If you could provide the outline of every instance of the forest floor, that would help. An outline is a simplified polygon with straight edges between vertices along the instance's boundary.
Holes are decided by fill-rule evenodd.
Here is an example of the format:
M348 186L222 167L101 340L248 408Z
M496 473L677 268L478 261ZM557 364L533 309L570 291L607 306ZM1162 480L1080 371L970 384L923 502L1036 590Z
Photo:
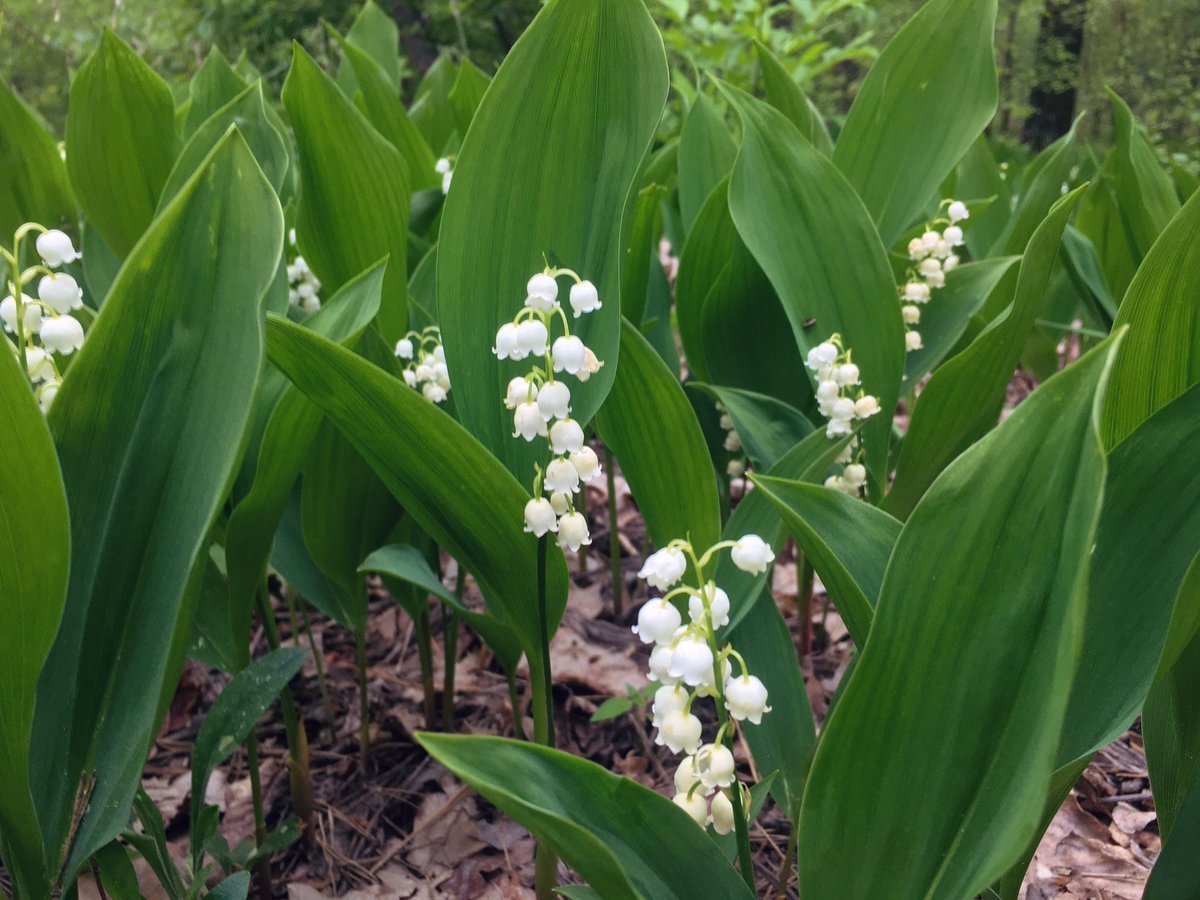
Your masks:
M372 753L364 769L358 756L358 698L353 637L340 626L316 616L312 630L334 705L334 721L328 721L313 659L292 686L308 727L315 808L313 848L296 845L273 859L274 896L302 900L326 898L532 898L533 839L425 755L411 737L425 727L422 689L411 621L378 586L371 607L368 647ZM645 714L630 713L602 723L589 721L601 701L645 685L646 651L628 628L645 591L635 580L644 528L622 479L618 478L623 580L627 590L624 614L614 622L609 581L608 526L603 484L589 498L595 543L582 561L574 559L571 603L552 647L559 746L668 794L676 758L653 746ZM1027 873L1024 898L1138 898L1160 846L1140 735L1135 729L1097 754L1050 826ZM190 750L204 715L226 678L189 662L142 783L160 807L179 858L186 854ZM774 595L800 646L811 637L811 652L801 655L809 696L819 724L853 651L848 633L817 582L807 630L798 607L795 556L789 549L775 569ZM455 731L512 735L513 725L506 680L488 651L468 629L461 631L455 671ZM251 792L244 754L239 752L211 778L206 798L223 810L222 830L231 844L254 833ZM284 728L276 707L259 725L267 819L273 825L291 813ZM787 840L786 820L770 802L752 830L760 896L776 897ZM440 634L434 636L437 703L442 704L443 664ZM150 871L139 868L146 897L165 897ZM99 897L92 884L81 884L81 898ZM277 613L286 634L288 614L280 599ZM785 895L797 897L793 872ZM480 600L468 579L468 602ZM576 880L564 865L560 880Z

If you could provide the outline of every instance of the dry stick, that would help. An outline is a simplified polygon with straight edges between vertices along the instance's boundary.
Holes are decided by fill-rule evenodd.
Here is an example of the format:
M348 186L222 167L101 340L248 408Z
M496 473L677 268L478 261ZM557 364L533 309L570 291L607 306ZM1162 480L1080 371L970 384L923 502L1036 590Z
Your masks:
M621 571L621 555L620 535L618 525L618 505L613 464L613 457L606 445L604 448L608 495L610 570L614 620L620 621L623 611L623 585Z

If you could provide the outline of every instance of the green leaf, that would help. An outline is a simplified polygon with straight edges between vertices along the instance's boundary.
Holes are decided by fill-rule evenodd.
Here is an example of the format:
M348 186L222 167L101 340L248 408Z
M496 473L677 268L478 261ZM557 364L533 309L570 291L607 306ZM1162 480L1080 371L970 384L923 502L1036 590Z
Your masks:
M289 385L279 373L271 372L257 401L268 410L261 435L253 436L247 456L254 464L249 488L233 508L226 529L226 558L233 632L243 646L249 632L255 595L264 577L275 534L294 485L323 416L299 390ZM304 323L304 327L340 343L353 343L378 312L385 269L381 262L347 284Z
M11 236L21 224L32 220L53 228L64 225L75 218L75 206L65 167L56 142L40 123L32 109L4 83L0 80L0 234Z
M399 29L395 20L373 0L367 0L346 34L346 42L367 58L377 67L393 96L398 97L404 63L399 54ZM353 64L348 68L344 59L337 72L336 83L348 97L353 97L357 89L364 89L363 78L358 66Z
M259 81L243 90L198 127L180 154L162 190L157 210L165 208L201 164L231 126L236 126L247 143L268 180L277 193L282 189L289 162L288 151L283 136L270 119L263 83Z
M208 893L206 900L246 900L249 890L251 877L249 872L237 872L227 877Z
M1062 196L1062 186L1068 181L1077 156L1076 131L1078 124L1077 119L1069 132L1044 150L1021 174L1021 183L1016 187L1017 203L1015 211L1010 215L1005 228L988 255L1009 255L1027 252L1027 245L1031 242L1036 231Z
M1060 764L1096 750L1118 737L1133 722L1152 684L1168 634L1179 587L1200 548L1200 469L1178 464L1180 448L1200 446L1200 385L1196 385L1153 416L1109 453L1105 500L1093 554L1083 648L1073 686L1059 753ZM1137 615L1130 617L1130 601L1137 597Z
M839 491L804 483L756 475L753 482L773 504L820 576L857 646L861 648L866 642L885 571L901 530L901 523L883 511Z
M929 0L883 49L860 88L835 147L833 160L863 200L878 226L884 245L890 247L919 214L943 180L979 136L996 111L998 90L993 44L997 0Z
M1103 493L1105 464L1098 433L1099 401L1115 342L1111 340L1041 386L1005 422L946 468L903 527L885 576L872 629L847 688L826 723L805 794L799 842L801 889L806 896L959 898L973 895L1003 874L1023 850L1040 821L1055 765L1058 737L1083 628L1087 564ZM934 780L911 777L918 770L938 773ZM860 847L874 848L870 860L862 858Z
M277 267L283 240L283 217L275 195L239 134L230 132L132 251L66 376L49 416L71 505L72 567L63 624L41 677L33 740L34 783L46 846L62 849L69 831L72 806L85 773L97 773L89 810L80 824L66 868L67 876L124 826L143 763L158 726L156 706L174 656L169 637L191 615L185 604L189 580L203 573L198 562L239 455L261 362L263 298Z
M71 560L67 499L52 436L15 353L0 350L0 408L5 410L5 438L0 443L0 470L10 475L0 479L0 598L0 657L5 661L0 670L0 770L7 774L0 780L0 846L5 864L22 896L45 897L52 872L48 873L29 779L30 751L38 677L55 637L63 612Z
M245 91L248 84L230 65L220 49L214 46L189 84L190 101L184 121L182 133L185 139L190 139L202 123Z
M652 266L658 264L659 244L662 221L662 204L667 195L666 189L655 183L646 186L638 195L628 233L626 257L621 274L621 313L627 320L640 327L646 319L649 288Z
M409 111L411 118L435 155L440 155L448 150L451 139L456 133L456 124L448 97L458 72L450 56L443 52L428 69L419 84Z
M706 833L671 801L629 779L617 776L593 763L562 752L527 743L489 737L419 734L417 740L430 754L488 800L525 827L575 869L602 896L612 900L687 897L749 898L753 896L739 875L714 849Z
M300 46L295 46L292 67L281 94L292 121L298 146L301 195L296 224L301 251L319 279L330 289L337 289L382 258L389 257L377 325L386 341L393 343L405 334L407 318L407 273L406 252L411 180L401 153L378 133Z
M236 636L232 629L233 618L230 609L230 599L227 581L210 550L209 558L203 562L204 571L201 580L192 629L192 635L188 650L188 657L212 668L229 673L236 672L240 666L239 659L245 654L248 643L245 632Z
M996 160L985 136L981 136L974 142L961 161L956 174L954 190L958 198L968 202L973 198L997 198L981 211L977 209L972 210L968 228L964 229L967 247L973 258L980 259L987 256L1005 228L1012 214L1011 203L1012 195L1011 186Z
M625 319L622 324L621 365L608 398L595 420L605 445L615 454L656 546L663 547L673 539L687 537L701 548L718 542L721 526L716 477L699 422L681 386L645 338ZM670 436L671 450L668 454L645 436L655 432Z
M700 93L687 116L680 136L678 154L679 200L685 231L690 232L696 218L709 195L729 175L737 155L737 146L722 116L706 96Z
M743 142L730 185L729 207L741 236L777 290L797 344L803 353L835 333L840 333L862 373L862 390L877 397L883 412L869 419L861 430L869 467L878 482L884 481L891 430L891 413L898 397L904 362L903 326L895 286L884 248L863 204L829 160L814 149L782 114L741 92L729 94L743 121Z
M432 594L459 612L492 650L506 671L514 673L522 652L521 644L511 626L494 615L481 613L466 606L459 597L445 587L419 550L411 546L389 545L372 552L363 562L359 571L376 573L406 582L427 593Z
M1180 209L1180 203L1171 180L1159 163L1155 153L1139 129L1127 104L1112 90L1108 88L1113 110L1116 145L1114 149L1116 198L1135 262L1140 262L1149 252L1157 237Z
M597 285L603 309L571 323L576 332L606 365L585 384L572 384L572 417L586 424L599 408L617 375L620 315L621 228L627 203L632 202L635 180L665 104L667 77L662 41L642 0L549 0L504 61L475 116L460 153L440 228L437 292L442 333L460 421L522 481L532 477L534 462L543 462L543 446L512 438L512 415L500 401L511 378L526 371L491 354L497 330L523 307L528 279L548 262L570 268Z
M244 742L256 722L292 678L302 668L309 651L302 647L279 647L247 666L223 689L201 723L192 752L191 769L191 822L198 822L209 777L216 768Z
M178 149L174 123L174 107L169 87L129 46L106 27L97 50L85 61L72 82L67 123L67 170L78 201L90 223L118 258L125 258L149 226Z
M414 391L369 362L279 317L269 317L267 330L270 359L342 430L416 522L476 576L486 599L517 632L534 668L539 665L541 632L537 609L536 540L523 532L522 510L530 495L463 427ZM552 549L548 555L547 600L551 633L556 628L566 604L567 576L562 554Z
M833 155L834 146L824 122L817 110L785 67L764 43L756 39L755 43L767 102L786 116L818 151L827 156Z
M947 273L945 287L937 291L933 300L922 307L919 328L923 344L921 349L907 353L905 359L906 386L916 385L925 375L936 368L962 337L972 316L980 311L1019 257L1012 256L988 259L959 266Z
M945 466L992 427L999 414L1007 386L1018 363L1025 340L1036 319L1057 256L1062 232L1082 188L1060 199L1030 241L1019 270L1015 296L1011 304L967 348L943 364L925 386L916 405L897 461L895 481L881 506L899 519L905 518Z
M139 900L143 897L134 867L128 853L119 841L114 840L105 845L95 854L94 858L106 896L118 900Z
M741 241L728 210L728 183L727 179L710 193L687 236L682 248L675 292L677 324L681 341L690 371L695 377L706 380L710 378L704 352L702 313L707 298L721 274L736 256L750 257ZM751 265L757 267L750 256Z
M1114 328L1129 324L1130 333L1124 349L1114 367L1111 387L1105 402L1102 431L1107 447L1116 445L1155 412L1200 380L1200 306L1194 301L1200 285L1200 194L1193 196L1167 226L1141 264L1119 308Z
M610 697L603 701L588 720L593 723L609 721L627 713L633 709L633 702L627 697Z
M1189 900L1200 894L1200 870L1195 863L1195 848L1200 838L1200 790L1193 787L1180 808L1177 819L1150 874L1143 896L1144 900Z
M464 59L461 64L453 86L448 96L458 130L460 135L466 135L471 122L490 84L490 78L468 59Z
M757 469L764 471L769 469L794 446L814 431L812 423L801 413L782 401L755 392L689 381L687 387L702 392L723 405L732 419L746 454Z

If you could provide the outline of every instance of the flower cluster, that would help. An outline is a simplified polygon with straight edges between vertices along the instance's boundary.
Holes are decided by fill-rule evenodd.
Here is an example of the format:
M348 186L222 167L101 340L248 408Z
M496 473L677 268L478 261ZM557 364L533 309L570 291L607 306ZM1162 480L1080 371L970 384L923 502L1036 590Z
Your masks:
M733 455L726 466L726 473L731 478L737 478L745 476L747 469L747 463L744 457L741 438L729 413L724 404L718 402L714 405L719 416L719 426L724 433L724 439L723 446L726 451Z
M0 303L0 319L5 330L16 337L17 358L23 358L27 375L36 388L36 394L43 411L48 410L58 392L62 377L54 355L68 356L81 347L85 336L82 324L71 312L82 308L83 292L74 277L67 273L52 271L80 258L69 236L62 231L49 229L35 223L27 223L17 230L12 254L2 251L10 273L8 293ZM19 269L20 245L25 236L38 231L35 245L42 262L23 271ZM39 276L36 298L26 292L33 279Z
M514 319L499 329L493 351L500 360L537 360L525 375L514 377L508 384L504 404L514 415L514 436L530 441L542 436L548 439L552 457L544 469L538 467L533 486L533 497L525 507L525 530L539 537L554 531L560 546L574 552L591 541L585 517L575 509L574 498L584 484L602 475L597 453L585 444L582 426L570 417L571 392L567 384L555 376L565 373L585 382L603 365L580 338L571 334L569 320L558 299L558 278L565 275L574 279L568 298L576 319L602 307L595 285L567 269L549 267L528 279L526 303ZM555 322L562 324L562 335L551 340Z
M289 303L307 312L313 312L321 308L319 293L322 284L311 270L303 256L297 254L287 266L287 274L289 285ZM289 242L294 249L298 249L295 229L290 229L289 234Z
M395 354L404 364L402 375L407 385L415 390L419 390L427 401L436 404L443 402L448 396L451 386L439 329L435 326L430 326L419 332L411 331L395 345Z
M944 287L946 273L955 268L960 260L954 249L964 244L963 229L958 223L969 218L969 210L963 201L945 199L941 205L946 208L946 215L927 224L922 234L908 242L908 254L916 267L908 270L906 283L899 288L905 332L906 351L920 350L923 346L921 336L916 329L921 317L920 306L930 300L932 290Z
M437 160L435 167L435 171L442 176L441 188L443 194L448 194L449 189L452 181L453 172L451 159L443 157Z
M851 351L843 347L841 336L835 333L830 338L811 349L808 354L806 365L816 373L817 385L816 396L820 413L828 418L826 433L830 439L852 434L854 420L863 420L879 412L880 408L877 398L862 391L859 367L853 363Z
M649 679L662 685L655 691L652 712L656 743L686 756L675 773L675 802L702 827L711 823L718 834L733 832L737 815L744 816L748 805L743 787L737 780L731 743L739 722L758 724L769 709L763 681L749 673L744 658L728 644L719 648L715 633L730 621L730 597L703 573L721 549L732 548L732 561L745 572L762 574L775 558L770 545L753 533L737 540L718 543L698 557L689 541L675 540L649 557L638 575L651 587L665 592L661 598L651 599L641 608L634 631L643 642L654 645L649 664ZM691 709L702 696L714 698L721 724L713 742L703 743L703 723ZM686 598L689 622L684 624L681 612L671 601ZM691 561L697 584L680 584ZM731 661L736 659L741 673L735 675Z

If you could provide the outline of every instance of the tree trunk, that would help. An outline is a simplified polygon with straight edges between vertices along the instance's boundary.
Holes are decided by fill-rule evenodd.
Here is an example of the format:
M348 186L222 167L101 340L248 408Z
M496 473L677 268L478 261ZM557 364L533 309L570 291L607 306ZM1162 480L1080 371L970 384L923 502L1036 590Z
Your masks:
M1037 150L1045 147L1069 130L1075 111L1081 53L1083 46L1088 0L1045 0L1035 51L1035 83L1030 95L1031 114L1025 122L1024 140Z

